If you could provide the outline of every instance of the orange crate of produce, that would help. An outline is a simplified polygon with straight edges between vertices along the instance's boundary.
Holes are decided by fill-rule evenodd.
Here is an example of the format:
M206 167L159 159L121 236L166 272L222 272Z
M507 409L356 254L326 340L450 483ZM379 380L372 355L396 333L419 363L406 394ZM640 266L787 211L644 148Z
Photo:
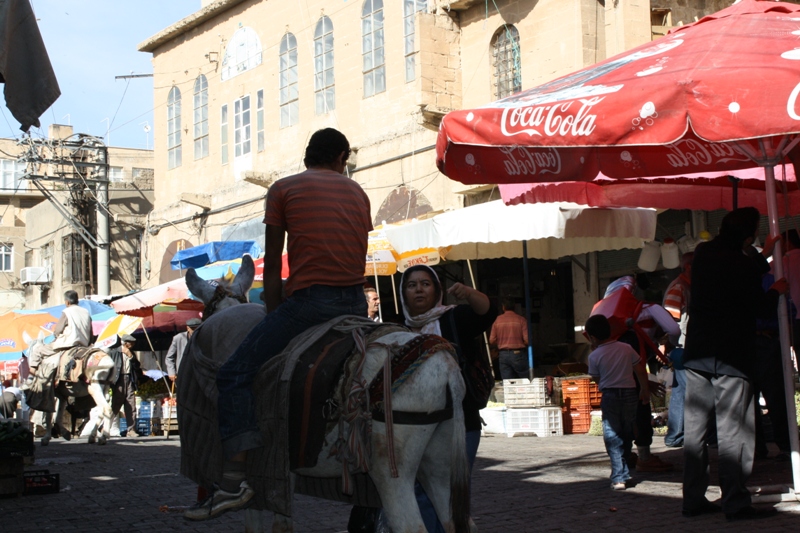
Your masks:
M590 398L590 406L593 408L601 408L601 402L602 394L598 387L598 384L592 381L590 384L590 392L589 390Z
M561 383L562 391L562 397L564 405L572 409L585 406L590 407L590 386L591 380L588 378L580 378L578 379L563 379Z
M591 409L588 405L576 409L562 408L563 422L563 434L585 434L589 432L591 424Z

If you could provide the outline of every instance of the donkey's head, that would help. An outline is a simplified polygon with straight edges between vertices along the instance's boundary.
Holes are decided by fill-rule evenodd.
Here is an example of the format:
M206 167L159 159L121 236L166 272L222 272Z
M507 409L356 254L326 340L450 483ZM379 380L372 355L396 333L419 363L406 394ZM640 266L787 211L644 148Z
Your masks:
M247 303L247 293L252 285L255 273L255 266L251 256L245 255L242 259L241 265L234 279L229 284L223 281L213 283L202 279L198 276L193 268L188 269L186 276L186 284L190 291L206 305L203 314L203 321L214 313L226 308L243 303Z

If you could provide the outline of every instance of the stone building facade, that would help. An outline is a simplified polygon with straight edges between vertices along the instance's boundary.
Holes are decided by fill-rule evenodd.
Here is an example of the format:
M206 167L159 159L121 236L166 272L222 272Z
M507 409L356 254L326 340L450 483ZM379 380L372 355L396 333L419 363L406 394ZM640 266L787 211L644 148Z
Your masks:
M449 110L481 105L511 92L547 81L606 57L606 7L596 0L502 0L486 13L485 2L426 0L361 0L354 2L271 0L220 0L202 3L199 11L140 43L139 50L153 54L155 117L155 205L146 234L144 286L152 286L170 278L161 265L170 258L178 242L188 245L263 232L263 197L270 182L303 170L302 153L311 132L330 125L346 133L353 147L350 172L370 196L375 224L463 206L462 186L436 172L433 147L440 117ZM649 40L649 18L643 35Z
M42 195L22 178L26 170L26 164L17 160L23 149L15 139L0 139L0 315L12 310L25 308L24 288L20 282L20 270L24 267L26 222L30 209L43 201Z

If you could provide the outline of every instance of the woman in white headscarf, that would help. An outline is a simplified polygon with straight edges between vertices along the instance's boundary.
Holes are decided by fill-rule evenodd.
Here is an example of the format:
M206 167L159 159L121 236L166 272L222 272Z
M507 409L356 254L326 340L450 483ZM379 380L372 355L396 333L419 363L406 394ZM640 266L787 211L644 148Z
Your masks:
M466 301L467 305L442 305L443 291L439 279L434 270L425 265L417 265L404 272L401 281L401 300L405 317L405 324L414 332L436 334L457 345L460 354L468 364L476 358L483 357L477 338L483 333L489 331L497 316L497 310L491 305L487 296L479 291L460 283L455 283L446 292L458 300ZM463 402L467 452L471 472L480 441L481 421L478 407L468 394ZM440 531L441 525L434 522L435 513L427 497L419 499L422 514L429 532Z

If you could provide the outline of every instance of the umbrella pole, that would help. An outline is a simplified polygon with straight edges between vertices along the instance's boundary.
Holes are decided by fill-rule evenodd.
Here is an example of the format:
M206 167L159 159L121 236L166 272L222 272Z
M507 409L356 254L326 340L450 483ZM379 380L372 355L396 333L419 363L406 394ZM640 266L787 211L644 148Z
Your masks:
M778 314L779 330L782 355L784 384L791 452L791 461L795 494L800 490L800 443L794 398L795 389L793 379L794 374L792 365L788 315L786 297L781 295L779 301ZM770 235L775 236L780 235L774 169L770 164L764 167ZM784 278L781 241L777 241L774 251L772 263L776 279Z
M728 178L732 185L732 206L733 210L738 209L738 191L739 179L730 175Z
M396 315L399 315L398 301L397 290L396 290L394 274L393 274L391 275L390 275L392 287L393 292L394 304Z
M489 365L492 369L491 353L490 346L486 332L483 332L483 337L485 344L487 352L487 356L489 360ZM477 289L473 272L471 262L468 258L466 261L467 262L468 270L470 276L471 282L473 288Z
M525 295L526 319L528 330L528 348L529 378L532 382L534 378L534 367L532 342L533 338L533 331L531 319L531 303L528 258L527 242L528 241L522 240L523 254L524 287Z
M373 270L375 281L375 285L376 293L378 296L379 299L380 297L380 291L378 282L378 278L377 269L374 257L374 254L373 256ZM379 318L381 323L383 322L382 315L382 310L380 304L379 307Z

